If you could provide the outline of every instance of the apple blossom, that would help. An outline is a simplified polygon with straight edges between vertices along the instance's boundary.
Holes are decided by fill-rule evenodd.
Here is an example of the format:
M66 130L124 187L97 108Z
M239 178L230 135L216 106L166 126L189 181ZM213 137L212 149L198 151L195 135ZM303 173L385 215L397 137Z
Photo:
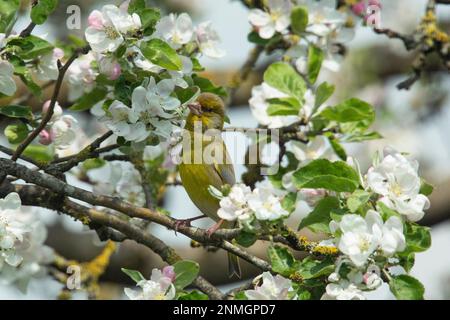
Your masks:
M141 21L139 15L135 14L131 15L114 5L104 5L102 11L94 10L90 15L88 19L89 26L85 32L85 36L93 51L100 53L115 52L124 41L123 35L138 30L141 26Z
M248 290L244 291L246 296L250 300L290 300L293 298L289 296L293 290L291 280L285 278L280 275L273 276L270 272L265 272L257 278L262 278L262 283L260 286L256 286L254 290Z
M22 262L23 258L17 251L16 246L22 242L26 233L30 231L23 223L17 220L16 211L20 209L21 205L21 199L17 193L9 193L4 199L0 199L0 274L5 263L13 267L17 267Z
M290 25L291 21L290 17L292 6L291 0L268 0L267 5L267 12L260 9L254 9L250 10L248 18L250 22L255 28L261 38L265 39L269 39L273 37L276 32L284 33Z
M280 198L274 195L270 190L266 189L255 188L252 193L252 194L248 196L248 206L254 213L257 219L262 221L266 220L271 221L277 220L289 216L289 212L284 209L281 205Z
M225 50L217 48L220 42L220 38L218 34L212 27L212 22L208 21L200 24L195 28L195 33L197 41L200 51L206 56L212 58L221 58L225 56Z
M220 208L217 213L220 218L228 221L243 220L250 220L252 212L248 207L247 202L248 197L251 193L251 189L243 184L235 184L231 189L229 194L225 197L220 200Z
M55 48L53 51L39 58L38 62L36 66L36 75L39 80L45 81L52 80L56 80L59 74L58 65L58 60L61 60L64 56L64 51L59 48Z
M159 22L156 27L156 35L167 41L176 49L188 43L192 40L194 34L194 30L191 18L187 13L183 13L179 15L171 14L167 16L162 18Z
M341 280L337 283L331 283L326 286L326 291L320 300L366 300L362 292L356 285L352 283L347 280Z
M13 78L14 70L14 68L8 61L0 59L0 94L3 94L7 96L11 96L16 92L17 88L16 84Z
M109 80L113 80L113 81L118 79L122 72L120 64L115 60L111 58L107 57L101 57L98 62L99 68L100 73L105 75L107 76Z
M141 291L138 291L127 288L125 289L125 293L130 300L174 300L176 292L174 285L172 283L173 278L169 278L158 269L153 269L152 274L150 280L142 280L137 283L137 286L141 288Z
M360 1L352 5L351 10L352 8L353 13L359 16L363 15L365 12L366 8L365 1Z
M367 176L367 183L370 189L379 195L383 196L382 201L389 207L395 210L406 217L409 221L418 221L424 216L424 210L429 209L429 201L427 197L420 194L421 180L418 174L418 165L417 161L411 161L399 153L393 153L387 155L379 164L369 169Z
M309 13L307 31L322 37L327 35L341 26L346 22L346 18L344 14L336 10L337 6L337 0L297 0L297 4L306 6L308 9L308 15Z
M94 54L91 51L87 54L79 57L69 66L67 78L70 85L69 96L69 100L73 101L81 97L85 93L91 92L95 84L95 80L98 76L98 72L93 69L92 65L94 61L96 61Z

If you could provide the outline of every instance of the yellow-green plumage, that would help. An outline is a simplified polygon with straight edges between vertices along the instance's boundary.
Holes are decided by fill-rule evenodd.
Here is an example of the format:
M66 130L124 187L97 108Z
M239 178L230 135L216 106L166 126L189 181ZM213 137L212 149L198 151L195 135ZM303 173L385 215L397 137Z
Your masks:
M185 129L190 132L191 142L187 145L183 146L182 162L179 166L179 172L183 185L191 200L199 209L204 214L216 221L221 220L216 213L220 207L219 200L210 194L207 188L211 185L220 190L223 186L227 184L231 186L235 184L235 177L234 168L224 142L219 135L223 128L225 112L223 102L218 96L204 92L197 101L202 108L198 115L191 112L187 119ZM229 254L229 269L230 275L236 274L240 277L240 269L237 257ZM202 132L194 133L194 127L196 122L202 124ZM234 223L226 222L221 225L225 228L230 228L234 227ZM213 155L208 159L203 158L204 150L214 150L206 153ZM206 131L212 129L219 130L212 136L205 133ZM193 155L197 152L197 158ZM193 160L200 160L200 163ZM197 143L194 141L197 137Z

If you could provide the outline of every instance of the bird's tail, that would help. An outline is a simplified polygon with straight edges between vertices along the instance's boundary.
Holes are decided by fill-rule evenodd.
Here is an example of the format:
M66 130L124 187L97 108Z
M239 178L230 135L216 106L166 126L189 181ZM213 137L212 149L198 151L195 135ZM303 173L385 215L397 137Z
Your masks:
M241 269L239 261L239 258L235 255L229 252L228 253L228 268L229 276L231 279L234 275L235 276L240 279L241 277Z

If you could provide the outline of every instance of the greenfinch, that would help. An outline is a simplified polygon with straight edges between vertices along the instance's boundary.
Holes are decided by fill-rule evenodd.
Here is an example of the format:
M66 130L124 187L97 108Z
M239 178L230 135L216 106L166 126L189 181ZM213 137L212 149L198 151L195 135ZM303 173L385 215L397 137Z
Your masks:
M225 106L221 98L211 93L203 93L198 98L196 103L189 105L190 112L186 120L185 131L189 139L183 142L182 160L179 166L179 171L182 183L189 197L203 214L217 222L209 231L210 235L219 228L235 228L235 223L221 220L217 213L220 207L220 200L209 192L211 186L219 190L226 185L231 186L235 184L235 176L233 164L221 136L224 124L225 114ZM228 253L229 276L242 276L237 256Z

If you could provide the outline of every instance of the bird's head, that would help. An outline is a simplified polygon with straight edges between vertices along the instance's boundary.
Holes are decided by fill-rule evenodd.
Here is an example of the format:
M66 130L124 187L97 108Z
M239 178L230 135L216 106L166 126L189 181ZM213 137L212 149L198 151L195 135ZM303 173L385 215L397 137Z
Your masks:
M195 124L200 125L201 122L202 132L207 130L212 129L222 130L224 125L225 113L225 106L223 100L218 96L212 93L202 93L198 98L196 102L189 105L190 113L186 121L186 129L192 131L194 130Z

